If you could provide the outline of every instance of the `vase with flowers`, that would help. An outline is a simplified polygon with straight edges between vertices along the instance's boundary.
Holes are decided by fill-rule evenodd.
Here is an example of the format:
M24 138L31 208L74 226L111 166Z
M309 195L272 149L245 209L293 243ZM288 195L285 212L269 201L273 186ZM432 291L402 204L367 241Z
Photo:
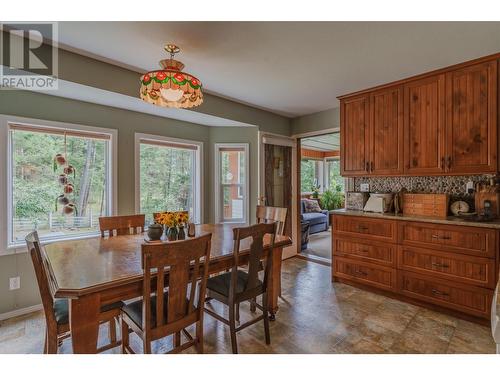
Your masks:
M181 240L185 240L186 236L186 233L185 228L187 224L189 219L189 215L188 211L179 211L178 213L177 211L178 231L178 239Z
M178 239L178 227L177 229L178 222L177 217L177 213L173 212L166 212L160 214L157 219L158 223L159 223L165 226L167 240L172 241L174 241Z

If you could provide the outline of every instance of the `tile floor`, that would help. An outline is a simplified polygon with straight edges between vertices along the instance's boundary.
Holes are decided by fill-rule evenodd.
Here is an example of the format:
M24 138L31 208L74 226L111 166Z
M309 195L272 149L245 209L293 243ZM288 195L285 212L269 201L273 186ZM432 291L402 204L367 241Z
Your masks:
M276 321L271 323L271 345L265 346L262 323L257 324L238 333L239 353L495 353L495 347L489 328L361 290L344 284L330 282L330 267L294 258L284 262L283 277L283 295ZM36 313L0 322L0 353L41 353L43 349L44 325L43 313ZM231 353L228 327L206 315L205 322L205 351L211 353ZM171 339L154 342L153 351L161 351L171 346ZM131 334L132 345L136 351L141 352L141 341ZM71 342L67 339L60 348L61 353L71 353ZM247 305L242 305L242 321L250 316ZM100 341L105 341L107 327L102 327ZM119 352L118 347L108 352ZM217 309L223 308L214 302Z
M309 237L309 241L307 249L301 251L302 255L310 255L324 259L331 262L331 228L330 230L312 234Z

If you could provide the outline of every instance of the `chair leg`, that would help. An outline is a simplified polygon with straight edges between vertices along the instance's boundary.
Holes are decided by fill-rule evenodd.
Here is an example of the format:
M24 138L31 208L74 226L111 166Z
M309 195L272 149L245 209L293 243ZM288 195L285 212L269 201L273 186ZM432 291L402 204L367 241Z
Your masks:
M237 322L240 322L240 303L237 303L236 305L235 318Z
M203 326L203 321L201 318L196 324L196 338L197 342L196 347L198 354L203 354L204 352L204 345Z
M263 305L262 303L263 311L263 318L265 334L266 344L269 345L270 343L270 337L269 320L268 307L267 296L267 292L263 294Z
M149 337L150 336L144 335L143 338L143 353L146 354L151 354L151 341Z
M54 332L52 335L49 331L47 334L47 354L57 354L58 350L58 341L57 332Z
M116 323L115 318L112 318L109 322L109 336L110 344L115 344L117 340L116 331Z
M47 349L48 343L47 345L48 335L48 328L46 328L45 333L44 344L44 348L43 353L45 354L49 354L47 353Z
M255 297L251 299L250 304L250 311L253 313L257 312L256 311L256 297Z
M228 307L229 307L229 323L231 339L232 350L233 354L238 354L237 345L236 332L235 311L235 305L234 303L230 303Z
M179 331L174 334L174 347L179 347L181 344L181 332Z
M122 350L122 354L127 354L127 350L126 349L129 345L129 328L124 319L121 319L121 338L122 342L121 346Z

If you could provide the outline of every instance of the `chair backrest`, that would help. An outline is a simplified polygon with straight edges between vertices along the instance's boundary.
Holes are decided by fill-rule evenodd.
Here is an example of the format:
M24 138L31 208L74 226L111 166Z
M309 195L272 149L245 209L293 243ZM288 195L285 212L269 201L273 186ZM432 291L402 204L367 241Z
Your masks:
M44 309L47 325L57 326L54 310L54 304L53 293L55 282L50 271L50 265L46 257L46 255L40 244L37 232L35 231L28 234L25 238L29 254L30 254L34 268L37 281Z
M267 286L267 280L271 270L272 264L272 250L274 247L276 228L277 223L263 223L257 224L247 227L233 228L234 247L233 249L234 265L231 272L231 282L229 296L230 299L241 297L245 299L248 297L253 297L254 292L261 293L265 291ZM241 265L239 260L240 254L241 242L246 240L247 238L251 238L250 251L248 258L248 279L242 291L237 291L237 287L238 265ZM267 234L270 240L269 242L270 250L265 259L264 278L262 284L262 288L258 288L259 284L258 273L261 269L261 262L264 252L264 238Z
M104 236L106 231L108 231L110 237L113 236L115 231L117 236L122 235L126 235L131 234L139 234L144 231L145 221L145 214L136 214L138 215L117 216L99 217L99 224L102 238Z
M287 208L279 207L262 206L258 205L257 207L257 211L256 215L257 219L257 223L271 223L276 222L276 235L283 235L285 227L287 212Z
M175 332L199 320L203 313L210 255L211 233L192 239L161 244L142 244L142 261L144 272L143 295L143 330L148 331L160 331L165 335ZM152 307L150 301L152 291L156 296L156 326L152 330L151 323ZM168 272L168 293L164 290L165 273ZM151 280L156 277L156 289L151 291ZM166 300L167 308L163 307ZM167 316L164 311L168 311Z

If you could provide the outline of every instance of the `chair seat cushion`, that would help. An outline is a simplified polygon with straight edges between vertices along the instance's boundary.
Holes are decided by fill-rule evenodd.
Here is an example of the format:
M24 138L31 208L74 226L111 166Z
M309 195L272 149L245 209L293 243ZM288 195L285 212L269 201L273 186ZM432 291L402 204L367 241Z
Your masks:
M302 215L304 220L307 221L312 225L318 224L325 223L327 219L327 217L325 214L321 213L305 213L303 214Z
M209 278L207 282L207 289L215 292L227 297L229 296L229 292L231 281L231 272L227 272L222 274ZM247 284L248 278L248 273L238 269L237 274L237 279L236 294L240 293L244 291ZM259 280L257 280L258 286L262 286L262 282Z
M142 328L142 316L143 310L142 308L143 302L142 298L141 300L133 302L126 304L122 307L122 311L137 325ZM155 328L157 323L156 316L156 296L152 296L150 300L151 302L151 328ZM164 300L163 304L164 308L164 321L167 322L168 306L168 293L163 293Z
M66 299L56 299L53 306L54 310L55 317L57 324L61 325L69 323L69 301ZM106 312L115 309L120 309L124 304L120 301L107 305L106 305L101 308L101 312Z

